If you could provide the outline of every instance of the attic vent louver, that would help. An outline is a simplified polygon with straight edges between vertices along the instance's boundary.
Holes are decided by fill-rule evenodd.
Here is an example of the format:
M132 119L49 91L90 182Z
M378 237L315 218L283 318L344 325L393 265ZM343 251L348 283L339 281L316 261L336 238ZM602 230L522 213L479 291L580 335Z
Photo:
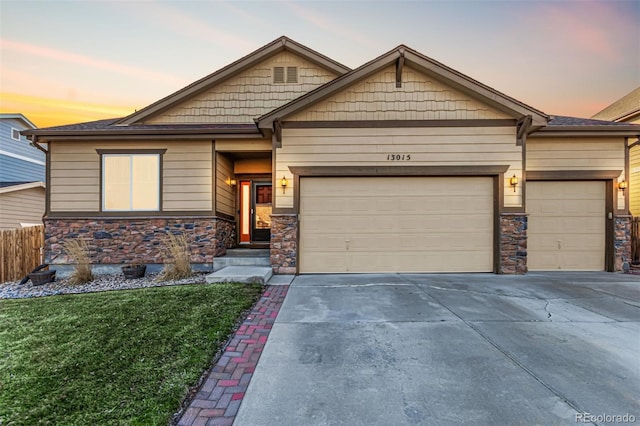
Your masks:
M287 83L297 83L298 81L297 71L297 67L287 67Z
M284 67L278 66L273 68L273 79L274 83L298 83L298 76L297 67ZM286 70L286 76L284 75Z
M285 82L284 77L284 67L274 67L273 78L274 83L283 83Z

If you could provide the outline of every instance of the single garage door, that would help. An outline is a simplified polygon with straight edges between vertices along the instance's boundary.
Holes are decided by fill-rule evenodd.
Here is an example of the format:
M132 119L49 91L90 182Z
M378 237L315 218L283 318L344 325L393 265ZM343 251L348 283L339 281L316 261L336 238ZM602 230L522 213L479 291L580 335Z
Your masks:
M528 270L533 271L558 270L589 271L602 271L605 266L605 229L606 209L605 198L606 190L605 183L601 181L552 181L550 182L527 182L527 210L529 214L528 239Z
M420 272L493 272L493 179L488 177L361 177L321 178L303 177L300 182L300 273L315 273Z

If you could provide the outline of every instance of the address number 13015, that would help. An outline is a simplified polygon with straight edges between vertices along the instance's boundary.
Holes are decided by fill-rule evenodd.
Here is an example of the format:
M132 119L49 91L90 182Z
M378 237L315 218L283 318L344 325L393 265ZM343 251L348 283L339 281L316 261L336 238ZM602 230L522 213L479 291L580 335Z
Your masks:
M387 160L390 161L410 161L411 159L411 154L390 154L388 155L387 156Z

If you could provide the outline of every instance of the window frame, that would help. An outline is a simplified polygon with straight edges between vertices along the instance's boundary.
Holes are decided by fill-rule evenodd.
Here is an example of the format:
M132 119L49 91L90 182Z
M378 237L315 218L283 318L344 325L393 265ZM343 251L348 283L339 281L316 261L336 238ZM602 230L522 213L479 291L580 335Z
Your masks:
M166 149L95 149L100 156L100 212L109 213L122 213L159 212L163 212L163 159ZM127 209L123 210L119 209L107 209L105 203L105 157L116 156L133 158L135 155L142 156L156 156L158 159L158 177L157 181L158 201L156 209Z
M18 129L13 127L12 126L10 130L11 134L11 139L16 141L20 141L22 140L20 132L20 129ZM18 138L14 137L14 132L17 132Z
M286 65L277 65L273 67L273 84L282 85L295 84L299 84L299 66L290 66ZM282 75L281 74L282 80L276 79L276 69L281 69ZM296 77L293 79L290 77Z

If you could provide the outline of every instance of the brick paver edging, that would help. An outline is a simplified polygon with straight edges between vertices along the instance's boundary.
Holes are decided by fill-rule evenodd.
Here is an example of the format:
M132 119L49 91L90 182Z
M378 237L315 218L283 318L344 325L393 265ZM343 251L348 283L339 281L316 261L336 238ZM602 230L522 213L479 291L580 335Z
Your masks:
M261 297L242 324L232 337L215 366L211 369L191 403L183 413L177 426L232 425L268 337L288 290L288 285L277 286L268 286Z

